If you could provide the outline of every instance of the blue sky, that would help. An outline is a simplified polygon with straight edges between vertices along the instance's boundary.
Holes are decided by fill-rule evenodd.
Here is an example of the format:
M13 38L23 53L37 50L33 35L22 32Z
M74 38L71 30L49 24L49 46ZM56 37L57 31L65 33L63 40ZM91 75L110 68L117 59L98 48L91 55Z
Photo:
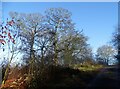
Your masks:
M84 34L89 37L88 43L90 44L93 49L94 52L100 46L110 42L112 37L112 34L117 26L118 22L118 9L117 2L84 2L69 3L71 2L55 2L57 3L49 2L44 2L46 3L41 2L37 3L39 2L32 3L28 2L24 3L20 2L18 3L12 2L14 3L7 2L3 2L3 11L2 9L3 15L3 19L5 19L10 16L8 15L10 11L23 12L27 13L31 13L38 12L44 14L44 12L47 8L56 7L61 7L67 9L71 12L72 12L72 21L76 23L76 27L78 30L82 30L83 29Z

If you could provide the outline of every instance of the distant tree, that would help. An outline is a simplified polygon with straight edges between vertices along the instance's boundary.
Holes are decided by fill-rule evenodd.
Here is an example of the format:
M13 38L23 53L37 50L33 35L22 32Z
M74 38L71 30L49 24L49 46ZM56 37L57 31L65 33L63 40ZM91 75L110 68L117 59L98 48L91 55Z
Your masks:
M97 49L97 53L96 58L97 56L97 61L100 63L102 63L106 65L108 65L110 60L114 58L115 51L112 46L106 45L104 45L102 46Z

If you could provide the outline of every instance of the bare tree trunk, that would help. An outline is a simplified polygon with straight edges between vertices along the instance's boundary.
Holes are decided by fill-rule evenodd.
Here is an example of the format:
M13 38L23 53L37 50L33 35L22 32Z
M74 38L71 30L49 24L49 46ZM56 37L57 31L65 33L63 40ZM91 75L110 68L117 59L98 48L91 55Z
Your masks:
M12 61L13 57L14 54L13 53L8 64L6 68L5 72L2 83L1 87L6 83L4 82L8 79L7 78L9 71L10 65Z
M44 67L44 57L43 46L41 49L41 66Z
M34 72L34 66L35 58L33 46L34 44L34 34L32 34L32 37L30 45L31 45L30 52L30 58L29 65L30 63L28 75L29 76L31 77L32 74L33 76Z
M58 64L58 58L57 45L57 39L56 41L57 37L55 35L54 41L54 45L53 43L54 47L54 62L57 67Z
M57 47L58 43L57 45L58 39L57 32L60 22L60 21L56 24L55 28L54 41L53 45L54 47L54 53L55 51L54 56L54 60L56 67L58 64L58 53L57 49L58 51Z

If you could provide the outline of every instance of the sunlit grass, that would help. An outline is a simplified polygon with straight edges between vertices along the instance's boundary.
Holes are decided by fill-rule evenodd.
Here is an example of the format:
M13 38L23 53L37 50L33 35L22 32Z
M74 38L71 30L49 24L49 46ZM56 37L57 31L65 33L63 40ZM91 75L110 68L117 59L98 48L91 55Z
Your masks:
M77 65L73 65L74 70L75 69L79 69L81 71L93 71L103 68L103 66L101 65L85 65L75 64Z

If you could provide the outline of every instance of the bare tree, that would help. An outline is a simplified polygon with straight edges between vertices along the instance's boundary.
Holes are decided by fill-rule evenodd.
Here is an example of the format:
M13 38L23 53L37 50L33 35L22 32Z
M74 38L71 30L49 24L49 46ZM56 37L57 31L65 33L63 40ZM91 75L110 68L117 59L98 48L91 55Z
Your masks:
M103 62L104 64L108 65L110 60L113 58L114 58L115 51L111 46L107 45L104 45L100 47L97 49L97 58L99 62Z
M70 29L74 29L74 23L72 23L71 16L71 11L70 13L67 9L59 8L49 8L51 9L47 9L45 12L46 21L47 23L46 24L48 28L51 32L51 33L53 36L52 40L53 38L53 49L54 59L53 59L55 63L56 66L58 63L58 50L59 50L58 46L60 44L58 44L60 36L61 37L60 33L63 31L67 31L66 32L70 30Z
M29 74L33 74L34 70L33 66L35 61L35 53L36 49L35 42L36 37L39 37L37 36L43 34L42 32L43 28L42 26L43 20L43 16L41 14L37 13L27 14L23 13L11 12L10 15L13 19L14 18L15 23L14 27L15 26L19 32L20 42L21 40L21 45L19 49L20 50L25 54L27 54L29 59L30 59L29 62L30 67L29 70Z

